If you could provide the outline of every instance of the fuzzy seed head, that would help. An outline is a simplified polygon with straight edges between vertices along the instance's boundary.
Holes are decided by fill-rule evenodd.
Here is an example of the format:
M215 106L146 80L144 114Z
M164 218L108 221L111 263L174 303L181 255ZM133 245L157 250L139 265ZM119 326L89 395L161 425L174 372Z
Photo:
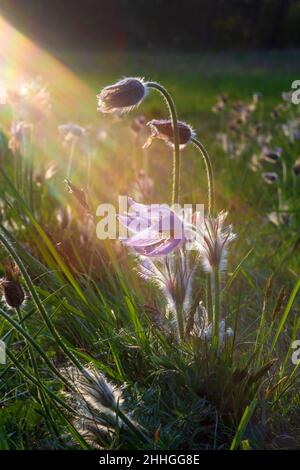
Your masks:
M202 257L203 268L208 272L212 272L216 269L221 271L225 271L227 266L227 256L228 246L236 237L232 230L232 225L225 226L224 224L227 214L226 212L222 211L215 218L211 217L207 217L204 222L204 227L202 233L202 239L199 243L199 250Z
M108 383L104 377L99 371L94 368L85 368L83 373L75 377L75 385L78 391L78 392L87 404L96 409L105 407L103 408L115 409L120 402L120 395L114 387Z

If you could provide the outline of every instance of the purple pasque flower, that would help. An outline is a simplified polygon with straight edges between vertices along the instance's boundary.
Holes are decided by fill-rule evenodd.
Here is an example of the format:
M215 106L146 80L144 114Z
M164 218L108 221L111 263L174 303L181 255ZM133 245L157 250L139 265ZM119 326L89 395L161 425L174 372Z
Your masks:
M142 148L148 148L152 142L155 138L163 140L170 146L173 147L174 145L174 135L173 124L171 120L157 120L155 119L148 122L147 124L150 128L151 134ZM181 121L177 122L179 140L179 144L182 149L195 138L196 134L192 127L186 123Z
M282 152L282 148L281 147L277 147L274 149L270 149L269 147L265 146L264 146L262 150L262 159L268 162L269 163L276 163L280 160Z
M126 228L129 233L128 238L123 238L122 242L128 247L138 254L143 256L154 257L165 256L184 245L186 241L190 240L193 235L191 227L168 206L161 204L144 205L136 202L132 199L128 197L129 208L128 212L119 215L119 222Z
M97 96L98 108L97 106L98 111L105 113L111 113L118 112L123 113L129 111L134 107L140 104L147 94L148 90L142 78L134 77L127 77L114 84L103 88Z
M268 184L274 184L274 183L278 182L279 178L278 174L275 172L265 172L261 174L264 181Z

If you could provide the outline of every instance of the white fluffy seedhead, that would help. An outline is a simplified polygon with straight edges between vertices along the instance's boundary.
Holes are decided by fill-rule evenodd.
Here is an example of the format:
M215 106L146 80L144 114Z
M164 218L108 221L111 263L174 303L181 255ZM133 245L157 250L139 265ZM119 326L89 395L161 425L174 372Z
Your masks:
M225 226L224 224L227 214L226 212L222 211L215 217L207 217L204 222L204 227L202 233L201 242L199 242L198 248L201 254L204 269L208 272L213 272L215 268L221 271L225 271L227 266L227 256L228 246L236 237L232 230L232 225Z

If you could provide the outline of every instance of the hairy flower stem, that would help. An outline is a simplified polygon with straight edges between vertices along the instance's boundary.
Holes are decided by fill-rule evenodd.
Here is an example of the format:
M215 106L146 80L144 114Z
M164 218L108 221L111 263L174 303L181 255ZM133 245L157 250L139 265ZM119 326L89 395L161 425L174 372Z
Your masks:
M185 335L185 329L184 318L183 309L181 305L180 305L176 307L177 326L177 328L178 340L181 341L184 339Z
M287 169L285 161L282 159L281 158L282 174L282 182L283 192L285 192L287 185Z
M29 176L28 174L29 182L29 206L32 212L34 213L34 173L35 159L34 138L34 129L32 126L30 137L30 145L29 164L28 162L29 168Z
M220 268L216 267L211 274L211 281L212 287L211 289L213 293L213 311L212 332L212 341L213 349L218 353L220 338L220 274L219 269Z
M176 107L172 98L168 91L161 85L157 83L153 82L148 82L144 85L149 88L152 88L159 91L166 101L169 109L170 117L172 121L173 129L173 138L174 142L173 159L173 177L172 200L172 204L179 204L180 184L180 155L179 140L178 123Z
M76 143L75 139L72 139L70 147L69 157L68 159L67 174L67 178L70 178L70 176L72 168L74 157L75 153Z
M211 276L208 274L206 274L206 306L209 317L210 316L212 315L213 309L212 293Z
M206 169L207 176L208 192L208 215L212 215L214 213L215 205L215 196L214 183L213 170L211 160L209 154L204 146L201 142L194 138L193 137L192 142L196 148L200 153L204 161ZM210 314L213 310L212 291L214 291L214 287L212 287L210 278L207 276L206 286L207 306L207 310Z
M212 165L210 157L206 149L203 144L199 141L193 137L192 142L197 149L200 153L204 161L206 168L208 188L208 214L211 215L214 213L215 205L215 199L214 182Z

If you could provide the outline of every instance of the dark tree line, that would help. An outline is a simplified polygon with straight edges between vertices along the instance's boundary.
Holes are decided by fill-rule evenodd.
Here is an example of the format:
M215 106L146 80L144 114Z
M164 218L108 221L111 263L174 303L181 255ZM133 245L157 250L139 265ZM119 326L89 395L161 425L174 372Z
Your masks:
M292 47L300 44L300 0L0 0L0 9L4 15L25 32L42 41L54 46L58 44L95 49L104 49L108 47L123 47L133 49L158 48L181 48L193 50L234 47Z

